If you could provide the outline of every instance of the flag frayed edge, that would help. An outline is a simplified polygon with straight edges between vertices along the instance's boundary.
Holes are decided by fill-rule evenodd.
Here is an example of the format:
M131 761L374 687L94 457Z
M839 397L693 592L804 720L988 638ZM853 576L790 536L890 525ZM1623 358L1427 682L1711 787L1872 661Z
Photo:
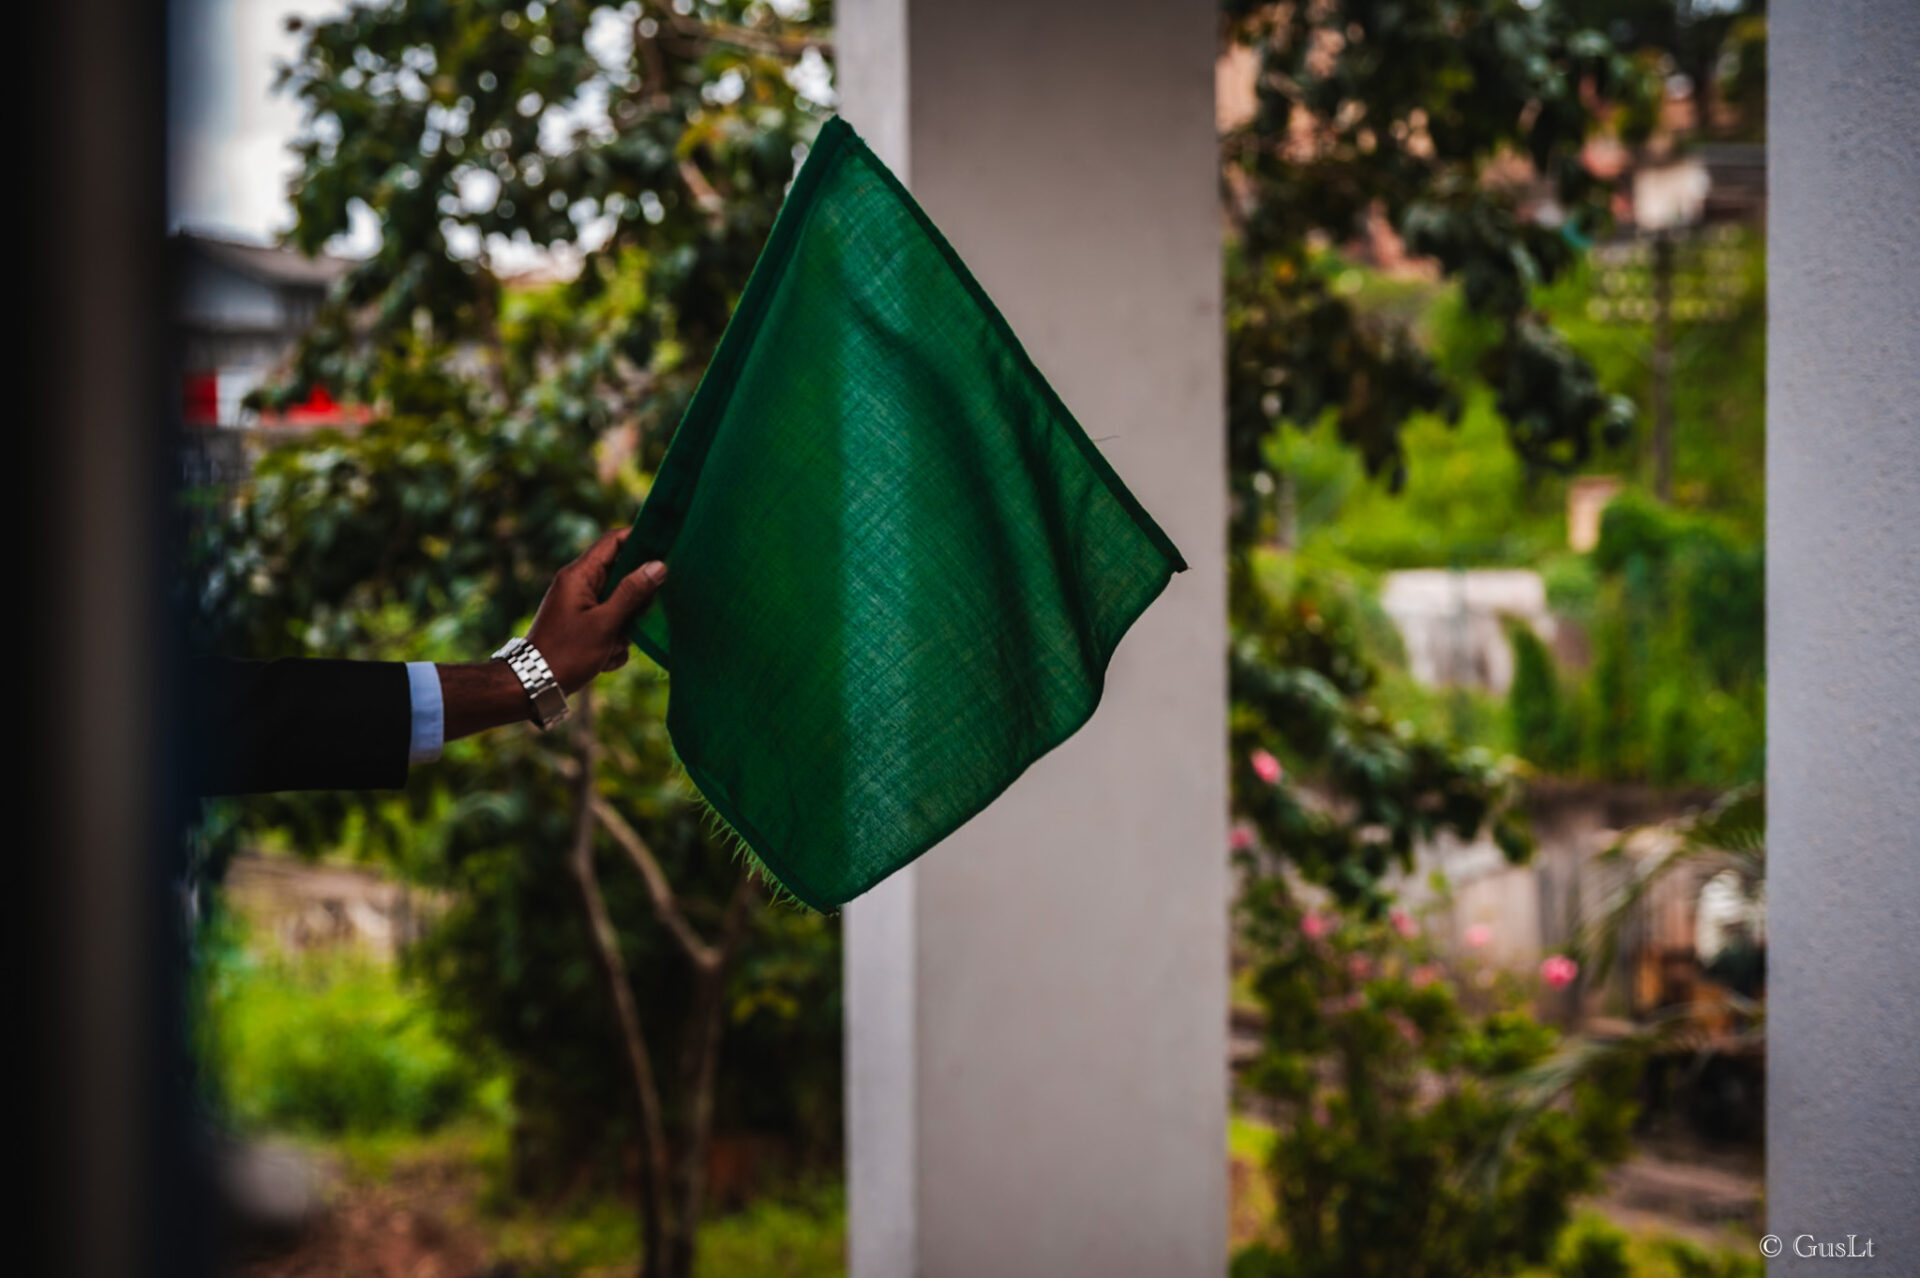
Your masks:
M676 749L672 756L676 779L683 782L701 816L701 823L704 834L723 848L731 859L746 872L759 880L772 905L825 915L838 912L822 911L795 894L772 870L747 840L705 796Z

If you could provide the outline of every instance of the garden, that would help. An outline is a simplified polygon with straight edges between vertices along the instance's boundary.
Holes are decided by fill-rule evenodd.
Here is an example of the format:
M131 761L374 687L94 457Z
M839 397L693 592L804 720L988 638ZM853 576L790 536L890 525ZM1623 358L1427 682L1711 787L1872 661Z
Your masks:
M1736 6L1681 22L1661 3L1264 5L1222 7L1222 65L1258 68L1220 137L1227 376L1230 847L1235 876L1230 1228L1235 1278L1373 1275L1733 1278L1761 1269L1736 1227L1630 1203L1620 1177L1651 1149L1745 1191L1762 1133L1688 1126L1694 1073L1662 1087L1665 1065L1737 1053L1764 1034L1764 983L1688 969L1714 1005L1637 990L1650 893L1704 867L1764 883L1764 249L1757 223L1733 213L1681 240L1676 269L1636 251L1622 177L1594 161L1596 139L1637 155L1757 136L1765 24ZM237 1145L280 1149L291 1185L237 1261L245 1272L820 1275L846 1272L841 921L775 898L735 855L675 760L663 726L666 675L642 659L598 681L567 730L461 740L399 793L278 795L210 805L195 834L194 1034L206 1120ZM365 425L289 436L256 449L244 481L192 495L191 612L199 646L261 655L464 661L525 625L554 566L633 513L708 362L808 141L833 108L830 11L758 0L626 8L472 2L358 7L304 25L281 87L305 108L290 244L322 253L363 209L381 229L254 405L265 412L327 394L372 408ZM1660 816L1578 854L1632 871L1519 965L1464 927L1432 848L1476 848L1525 873L1545 839L1536 797L1555 786L1654 796ZM1498 619L1513 671L1503 687L1421 679L1382 592L1397 571L1534 573L1553 625ZM1612 485L1590 546L1569 540L1573 490L1597 478ZM1677 287L1712 306L1653 311L1619 301ZM515 245L543 249L549 268L517 277L500 267Z

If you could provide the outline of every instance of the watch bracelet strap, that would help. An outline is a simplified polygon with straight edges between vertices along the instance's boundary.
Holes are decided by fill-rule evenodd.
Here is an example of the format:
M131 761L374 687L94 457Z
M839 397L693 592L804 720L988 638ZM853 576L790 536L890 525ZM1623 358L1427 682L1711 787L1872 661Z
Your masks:
M506 662L520 681L532 705L534 720L542 730L551 728L566 718L570 711L565 695L543 654L523 638L515 638L496 653L495 657Z

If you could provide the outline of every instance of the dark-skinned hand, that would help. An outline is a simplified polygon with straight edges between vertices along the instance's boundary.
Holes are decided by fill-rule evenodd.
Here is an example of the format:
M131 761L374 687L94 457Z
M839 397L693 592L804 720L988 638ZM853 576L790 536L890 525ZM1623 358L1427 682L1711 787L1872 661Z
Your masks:
M634 618L647 607L666 577L666 565L658 561L647 562L621 580L603 603L601 597L616 554L630 530L625 527L602 536L578 558L560 569L546 592L526 639L543 655L561 687L570 695L588 683L599 673L620 668L628 659L630 648L628 635Z

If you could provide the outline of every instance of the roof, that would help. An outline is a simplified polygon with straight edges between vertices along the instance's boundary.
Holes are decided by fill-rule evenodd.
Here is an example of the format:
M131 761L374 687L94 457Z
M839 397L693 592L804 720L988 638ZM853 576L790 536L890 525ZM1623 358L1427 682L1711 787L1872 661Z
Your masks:
M188 249L241 274L271 284L302 286L325 289L342 277L356 264L353 259L329 255L309 257L293 249L219 237L191 231L178 231L173 238Z

